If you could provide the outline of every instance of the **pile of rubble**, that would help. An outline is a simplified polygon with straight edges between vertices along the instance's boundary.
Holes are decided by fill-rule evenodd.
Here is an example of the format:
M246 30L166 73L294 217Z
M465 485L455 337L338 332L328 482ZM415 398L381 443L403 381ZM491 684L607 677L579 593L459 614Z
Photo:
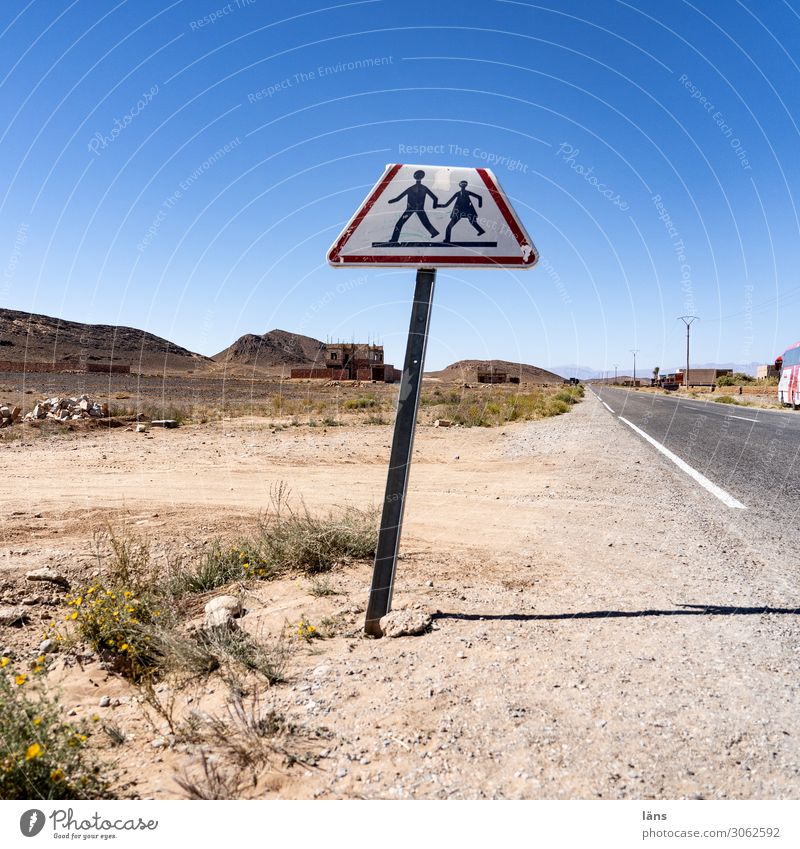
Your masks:
M75 420L90 418L107 418L109 414L108 405L94 402L85 394L75 398L62 398L54 397L38 402L33 410L24 415L25 420L55 419L59 421Z

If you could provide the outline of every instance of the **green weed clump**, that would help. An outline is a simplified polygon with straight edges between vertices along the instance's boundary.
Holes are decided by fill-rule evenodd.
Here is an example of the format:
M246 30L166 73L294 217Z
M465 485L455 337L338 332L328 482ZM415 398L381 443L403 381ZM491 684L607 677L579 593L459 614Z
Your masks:
M0 660L0 798L7 800L54 800L110 798L108 786L99 766L85 749L89 734L85 726L64 722L61 718L62 710L57 698L49 694L38 676L44 669L44 658L40 657L32 674L15 669L9 658L3 656Z
M730 404L740 406L752 406L751 402L740 400L731 396L724 395L716 398L714 400L715 403L724 404Z
M368 396L355 399L349 399L344 402L344 408L350 410L362 410L374 408L380 404L373 394Z
M498 390L484 397L477 397L472 393L461 395L454 393L439 396L442 401L437 405L442 417L451 419L454 423L469 427L486 427L499 426L511 421L535 420L560 415L566 412L584 396L584 389L581 385L565 388L555 392L551 389L537 389L525 392L510 393Z

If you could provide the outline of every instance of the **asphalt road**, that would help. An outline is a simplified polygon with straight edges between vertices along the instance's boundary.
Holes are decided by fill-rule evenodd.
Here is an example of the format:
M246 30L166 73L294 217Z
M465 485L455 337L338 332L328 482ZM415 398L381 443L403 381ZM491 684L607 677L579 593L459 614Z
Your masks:
M592 387L595 394L613 410L612 416L620 427L628 428L618 417L624 417L746 507L748 517L764 528L768 526L773 539L800 542L800 412L765 410L606 387ZM697 485L687 475L687 485ZM653 447L654 456L659 456L657 449Z

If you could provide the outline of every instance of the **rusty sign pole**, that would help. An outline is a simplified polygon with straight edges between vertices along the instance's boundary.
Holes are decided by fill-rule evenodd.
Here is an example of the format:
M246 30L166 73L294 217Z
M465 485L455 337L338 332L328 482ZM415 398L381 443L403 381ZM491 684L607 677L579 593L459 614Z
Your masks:
M402 376L384 500L375 558L372 583L366 615L365 634L381 637L380 619L390 611L396 565L412 452L434 288L436 269L419 268L417 274L405 360Z

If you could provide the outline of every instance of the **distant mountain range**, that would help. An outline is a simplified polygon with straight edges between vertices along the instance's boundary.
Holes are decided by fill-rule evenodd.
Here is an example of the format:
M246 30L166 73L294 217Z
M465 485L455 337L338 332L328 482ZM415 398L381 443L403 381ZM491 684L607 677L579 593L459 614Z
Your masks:
M130 364L132 370L138 372L181 372L202 370L213 362L209 358L192 352L167 340L142 330L124 326L97 325L80 323L47 316L0 308L0 360L16 362L46 362L63 367L77 366L83 363L111 363Z
M603 370L598 370L587 367L575 365L559 365L551 367L551 371L564 377L577 377L582 380L601 379L610 375L614 376L614 368ZM717 363L710 362L704 363L691 362L689 368L698 368L731 369L735 372L741 372L755 376L757 367L762 364L758 362L740 363L727 362ZM637 363L637 377L653 376L653 366L642 366ZM618 376L632 374L632 363L626 363L620 365L617 371ZM677 365L666 368L662 367L661 371L667 373L685 368L681 365Z
M263 376L288 375L292 366L318 366L324 362L326 345L317 339L277 328L262 334L246 334L211 358L192 352L168 340L142 330L124 326L88 324L0 308L0 361L19 362L22 371L26 362L49 362L63 367L93 362L128 364L133 372L164 374L194 373L198 375ZM604 371L578 365L560 365L545 369L534 365L497 360L461 360L426 376L466 382L475 381L477 371L492 368L520 378L523 382L550 383L571 377L587 380L613 375L613 369ZM693 363L694 368L729 368L755 375L757 362L746 363ZM652 376L652 366L637 366L637 376ZM627 362L618 371L619 376L632 372Z

